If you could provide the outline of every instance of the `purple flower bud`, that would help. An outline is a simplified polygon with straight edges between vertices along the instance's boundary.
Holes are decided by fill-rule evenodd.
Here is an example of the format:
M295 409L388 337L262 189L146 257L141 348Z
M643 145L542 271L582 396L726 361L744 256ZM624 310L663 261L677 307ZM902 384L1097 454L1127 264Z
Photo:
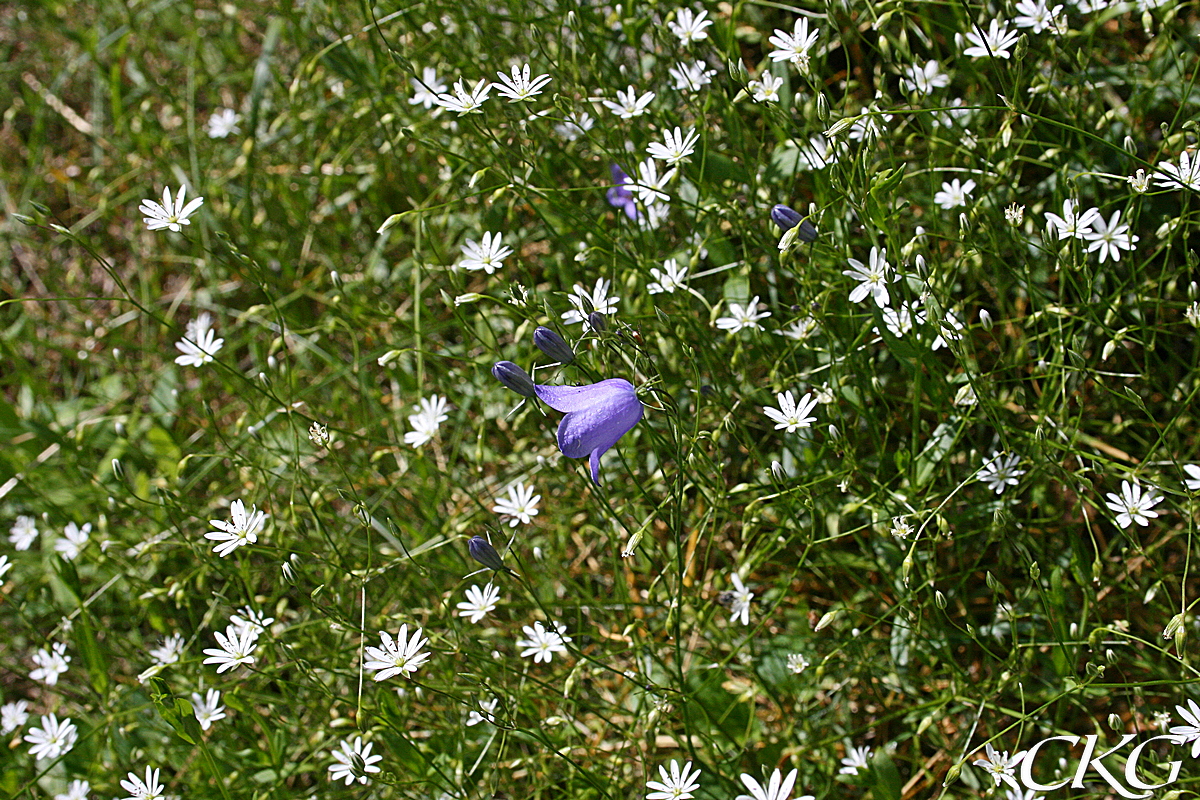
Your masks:
M479 536L473 536L468 543L469 553L474 560L492 570L506 572L517 577L517 573L504 565L501 557L494 547L485 539Z
M782 233L796 226L801 221L802 217L797 211L785 205L780 204L774 206L770 213L771 219L778 225Z
M785 205L780 204L773 207L771 211L771 218L783 233L798 225L801 227L796 236L802 241L809 242L815 241L818 233L815 226L793 209Z
M607 321L605 315L597 311L592 311L588 317L588 327L597 332L604 332L607 328Z
M575 387L535 386L537 397L552 408L567 414L558 426L557 437L560 450L567 458L579 458L590 454L589 464L593 481L599 485L600 457L641 420L644 410L631 383L623 379L615 378L588 385Z
M610 205L622 209L630 220L637 220L640 216L633 193L624 186L631 180L620 166L614 163L610 168L614 184L607 192L607 198Z
M525 397L534 397L536 393L536 386L528 373L511 361L496 362L492 368L492 374L504 385L511 390Z
M540 325L534 332L533 339L535 346L548 356L564 365L572 362L575 357L575 353L563 337L551 329Z

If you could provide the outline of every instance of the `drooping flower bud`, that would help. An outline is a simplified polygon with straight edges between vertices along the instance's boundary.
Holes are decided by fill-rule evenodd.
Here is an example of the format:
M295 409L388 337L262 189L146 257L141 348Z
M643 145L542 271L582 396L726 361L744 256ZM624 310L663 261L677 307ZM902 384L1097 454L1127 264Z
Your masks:
M479 536L473 536L468 543L469 553L474 560L488 568L496 571L505 572L515 576L518 574L505 566L500 555L492 545L485 539Z
M782 232L796 226L802 220L802 216L795 210L785 205L779 204L773 207L770 213L772 220L778 225Z
M594 311L589 314L587 322L589 328L599 333L604 332L607 328L607 321L605 315L598 311Z
M505 386L511 390L525 397L535 397L536 389L534 382L527 372L511 361L499 361L492 368L492 374Z
M563 337L551 329L540 325L534 332L533 339L535 346L548 356L562 364L569 364L575 359L575 353Z
M816 240L818 233L816 227L796 211L788 206L780 204L773 207L771 211L771 218L782 232L786 232L799 225L796 236L803 242L812 242Z

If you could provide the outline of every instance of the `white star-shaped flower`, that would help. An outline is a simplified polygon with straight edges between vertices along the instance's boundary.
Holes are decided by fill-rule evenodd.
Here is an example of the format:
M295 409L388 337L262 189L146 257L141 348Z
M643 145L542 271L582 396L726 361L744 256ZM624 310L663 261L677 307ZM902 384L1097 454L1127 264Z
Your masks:
M775 430L784 430L788 433L792 433L802 428L809 428L816 418L808 415L814 409L818 402L811 392L805 394L798 404L790 390L776 395L779 409L768 407L763 408L764 413L775 423Z
M717 328L735 333L747 328L762 330L759 320L772 316L770 311L759 312L756 310L759 302L759 297L755 296L744 306L735 302L728 302L729 315L718 318L715 323Z
M988 742L985 746L986 755L982 758L975 760L973 764L982 768L991 776L994 782L994 786L998 786L1003 782L1015 789L1020 790L1020 786L1015 779L1015 768L1026 755L1026 751L1019 751L1010 758L1007 751L999 752Z
M1153 177L1156 185L1171 189L1186 187L1196 191L1200 191L1200 158L1193 159L1193 154L1186 150L1180 153L1178 166L1168 161L1159 163Z
M53 800L88 800L91 789L90 783L86 780L74 779L69 784L65 792L54 795Z
M680 91L693 92L698 91L701 87L710 83L712 78L716 74L715 70L707 69L703 61L696 61L690 64L678 63L667 71L675 82L674 88Z
M523 631L528 638L516 641L516 646L522 648L521 657L532 657L535 663L550 662L556 653L566 653L567 649L564 643L572 641L571 637L564 636L566 628L560 623L554 623L555 630L548 630L541 621L536 621L533 626L523 626Z
M554 131L566 141L576 141L585 133L593 128L595 124L595 120L587 111L581 112L572 112L567 115L562 122L556 125Z
M422 628L416 628L410 639L408 635L408 627L405 623L400 629L395 641L387 632L380 631L381 647L366 647L365 654L367 659L363 666L367 669L376 670L374 681L381 681L396 675L408 676L415 672L430 658L430 654L421 651L428 640L423 637Z
M644 114L649 104L656 96L654 92L647 92L639 97L634 87L630 84L624 92L618 90L616 94L617 101L601 100L602 104L618 115L622 119L629 119Z
M164 188L161 204L153 200L144 200L138 208L145 216L144 221L150 231L165 229L180 233L183 225L191 224L189 218L204 202L204 197L197 197L185 205L186 186L181 186L173 201L169 187Z
M654 142L648 145L647 152L653 158L663 160L669 167L686 162L694 151L699 137L694 128L689 128L686 134L682 132L680 127L676 126L673 133L669 131L664 131L664 143Z
M1182 467L1190 477L1184 480L1185 488L1189 491L1200 491L1200 465L1189 464Z
M760 79L752 80L746 85L754 102L778 102L780 98L779 91L785 80L781 77L777 77L765 72Z
M499 589L489 582L482 588L476 585L469 586L466 592L467 601L456 603L458 610L457 615L466 619L473 624L477 623L496 608L500 596Z
M8 539L15 549L19 551L28 550L37 539L39 532L36 526L36 520L31 516L19 515L10 529Z
M1091 208L1081 214L1077 212L1079 201L1072 199L1066 199L1063 204L1063 212L1062 216L1049 212L1045 215L1048 223L1054 227L1058 239L1074 238L1085 239L1092 233L1091 225L1100 215L1099 209Z
M1009 48L1016 44L1020 34L1007 28L1007 24L1002 27L997 19L992 19L987 30L981 34L974 26L966 35L966 39L972 45L963 50L964 55L972 57L994 57L1006 59L1010 58Z
M1100 251L1100 263L1105 263L1106 257L1118 262L1121 257L1121 250L1135 250L1135 243L1141 238L1129 233L1130 228L1129 224L1120 224L1121 211L1117 209L1106 223L1102 216L1098 215L1093 224L1093 230L1084 236L1089 241L1088 252Z
M784 337L798 341L806 340L816 333L819 328L819 324L812 316L807 316L793 321L788 327L775 332Z
M1159 514L1151 509L1164 499L1156 493L1154 487L1150 487L1144 493L1140 483L1123 480L1121 486L1121 494L1106 493L1107 505L1110 510L1117 514L1117 523L1122 529L1127 528L1133 523L1146 527L1150 518L1157 518Z
M222 108L212 114L207 123L207 135L211 138L225 138L229 135L239 133L238 125L240 117L235 110L228 108Z
M410 105L420 104L426 109L430 109L439 104L438 99L440 94L445 92L447 87L439 78L435 69L431 67L423 67L421 79L410 78L410 84L415 93L408 101Z
M127 779L120 781L122 788L130 794L121 800L164 800L165 787L159 781L160 769L152 769L147 765L144 780L132 771L127 774Z
M58 676L68 670L68 663L72 660L71 656L66 655L66 643L56 642L49 648L43 648L35 653L31 658L38 667L30 672L30 679L44 682L48 686L55 686L58 680Z
M650 294L671 293L684 286L688 276L688 266L679 266L675 258L665 259L663 264L664 268L661 272L658 268L651 268L650 273L654 280L647 285L647 290Z
M977 475L978 480L985 483L998 495L1002 493L1008 485L1015 486L1019 484L1019 477L1026 472L1017 468L1021 458L1015 454L1004 455L994 451L990 458L984 459L984 463Z
M458 266L464 269L473 271L482 270L491 275L503 266L503 260L514 252L510 247L502 245L502 233L484 232L481 243L469 239L461 248L464 258L459 262Z
M975 188L976 184L974 180L969 179L964 183L960 183L959 179L955 178L951 181L942 183L941 190L934 194L934 202L942 208L948 210L967 205L970 193Z
M665 189L666 185L677 175L677 168L673 167L660 176L656 161L652 158L648 158L638 165L638 179L626 185L630 190L636 193L638 200L645 205L649 205L659 201L668 201L670 196Z
M776 62L785 61L795 64L802 70L807 69L810 59L809 51L818 38L819 32L815 27L810 33L808 17L800 17L794 24L793 32L789 34L785 30L775 29L774 34L768 38L769 43L777 48L768 54L771 59Z
M212 318L210 313L202 312L198 317L187 322L184 338L174 344L182 355L175 357L175 363L185 366L199 367L213 361L216 353L223 347L224 339L216 337L212 327Z
M254 652L257 647L258 634L253 630L230 624L223 633L219 631L214 632L219 648L204 649L203 653L209 657L204 660L203 664L216 664L218 675L242 664L251 664L255 662Z
M525 101L541 93L543 88L552 80L548 74L542 74L531 80L531 69L529 64L525 64L520 72L515 64L511 69L511 76L501 72L496 73L501 82L491 84L498 94L509 99L510 103Z
M658 768L661 781L648 781L646 787L649 792L646 796L646 800L690 800L699 785L698 777L702 772L698 769L692 772L692 762L687 762L681 769L679 763L673 758L670 763L670 772L660 764Z
M588 316L593 312L608 315L616 313L619 296L609 296L608 292L611 286L611 282L603 278L598 278L591 292L579 284L574 284L572 294L567 297L573 308L561 315L562 320L567 324L584 323L585 332L591 328L587 322Z
M485 79L480 79L470 91L466 89L462 80L455 82L452 93L445 93L439 94L436 101L439 106L455 112L461 115L478 112L482 105L488 97L493 85Z
M859 285L854 288L849 296L849 301L857 303L865 299L868 295L872 297L879 308L886 307L891 300L887 285L890 279L895 281L899 276L892 277L891 268L886 259L886 249L872 246L869 256L869 266L865 266L858 260L852 258L847 260L852 269L843 271L843 274L861 281Z
M949 76L941 71L939 63L935 60L928 60L924 66L913 64L906 67L901 78L901 84L904 91L927 94L935 88L942 88L949 85Z
M1177 705L1175 710L1184 720L1186 725L1171 727L1169 732L1176 736L1175 743L1182 746L1192 743L1191 757L1194 759L1200 756L1200 707L1195 700L1188 699L1187 706Z
M184 641L182 635L176 634L165 638L161 645L148 651L157 666L167 666L178 662L183 649Z
M37 760L51 760L71 751L78 737L77 728L68 717L60 721L54 713L41 716L41 727L34 727L22 738L32 745L29 752Z
M698 14L687 8L681 8L676 11L675 18L667 23L668 27L679 39L681 43L685 45L708 38L706 28L713 24L712 20L707 20L707 10L701 10Z
M786 777L782 776L781 771L776 767L766 785L760 784L758 780L748 774L741 774L740 779L750 793L749 795L739 795L735 800L790 800L792 790L799 771L793 768ZM812 795L804 795L795 800L813 800Z
M27 722L29 717L28 710L28 700L18 700L0 706L0 734L9 734L15 731Z
M234 500L230 506L231 521L210 520L210 524L219 530L205 533L205 538L220 543L214 547L214 552L221 557L225 557L242 545L257 543L257 534L263 529L267 515L252 505L248 513L242 500Z
M484 701L479 701L479 710L472 709L469 713L464 725L470 727L485 722L492 724L496 723L494 713L499 701L495 698Z
M383 759L382 755L372 755L373 742L364 744L361 737L355 737L354 743L344 739L340 744L340 751L334 750L330 752L336 763L329 765L330 781L345 780L345 785L349 786L356 781L364 786L369 783L369 774L379 773L382 769L375 764Z
M744 584L738 573L732 573L730 578L735 587L729 591L731 617L730 621L740 621L743 626L749 625L749 615L754 595Z
M65 525L63 536L55 541L54 549L66 560L73 561L88 544L92 527L90 523L86 523L81 527L77 526L75 522L70 522Z
M448 419L446 412L448 405L445 398L436 394L426 398L421 398L418 405L414 405L415 413L407 417L412 429L404 434L404 442L414 447L420 447L432 440L439 429L441 423Z
M842 766L839 770L839 774L850 775L856 775L870 766L868 760L871 755L871 751L869 747L863 746L861 747L851 747L847 753L847 757L840 759Z
M1045 29L1053 27L1056 19L1061 15L1064 6L1060 4L1050 8L1045 0L1020 0L1015 7L1017 14L1013 19L1014 24L1022 28L1031 28L1034 33L1040 33Z
M192 693L191 697L194 715L203 730L208 730L215 721L226 718L226 709L220 702L221 696L219 691L215 689L208 689L206 695L202 697L199 693Z
M509 517L509 526L514 527L518 524L530 524L532 517L539 513L537 506L542 496L534 494L534 487L521 483L517 483L508 487L508 498L498 498L492 510L498 514Z

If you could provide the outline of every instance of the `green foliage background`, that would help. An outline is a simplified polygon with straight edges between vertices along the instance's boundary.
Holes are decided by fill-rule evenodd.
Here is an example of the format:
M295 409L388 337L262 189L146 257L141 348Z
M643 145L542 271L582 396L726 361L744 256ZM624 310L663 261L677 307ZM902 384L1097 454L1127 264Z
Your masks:
M81 741L61 760L34 763L17 733L0 752L0 787L11 796L44 797L83 777L97 796L118 796L124 773L162 766L169 793L184 797L633 797L671 757L703 769L701 798L741 793L738 775L798 767L797 793L890 797L977 795L991 783L963 763L988 740L1011 752L1049 735L1148 731L1194 684L1195 511L1181 466L1196 459L1197 335L1184 313L1195 298L1195 195L1189 190L1133 191L1125 177L1171 159L1195 140L1197 17L1187 7L1069 13L1070 32L1026 35L1011 60L964 58L954 36L1007 12L973 3L711 4L709 38L685 49L665 26L675 4L509 3L43 3L0 8L0 201L1 517L34 514L44 535L31 551L13 552L0 601L2 698L76 720ZM605 459L603 488L555 450L556 413L519 401L488 374L497 359L538 365L531 332L546 323L577 343L577 363L536 373L556 385L623 376L640 386L647 416ZM672 190L672 214L658 230L640 229L604 201L612 162L632 170L647 145L677 125L701 131L701 144ZM481 114L456 117L408 103L422 66L470 83L527 61L554 81L527 105L490 99ZM930 318L964 321L962 337L933 352L934 324L897 339L871 304L850 304L846 262L875 246L907 277L891 285L895 305L922 297ZM1132 223L1138 249L1102 264L1079 243L1047 240L1041 224L1070 197ZM465 539L490 530L522 577L501 580L502 606L478 626L454 615L473 570ZM361 648L402 624L423 626L434 656L412 679L375 684L361 670ZM217 675L200 653L245 604L276 618L251 667ZM260 542L218 559L203 535L237 498L272 515ZM598 335L560 324L572 286L610 280L621 309ZM136 205L182 183L206 202L182 235L146 231ZM360 733L373 741L384 771L368 788L328 783L329 750ZM805 13L822 34L808 74L769 62L767 36ZM1166 495L1151 525L1120 530L1103 499L1129 478ZM809 169L799 155L811 138L853 117L879 126L826 169ZM186 321L209 310L225 343L215 362L197 370L172 363ZM828 392L813 429L785 435L761 411L785 390ZM535 666L514 644L533 619L562 621L573 638L570 655ZM462 242L498 230L517 251L495 276L453 270ZM781 255L768 214L776 202L814 213L820 238ZM514 480L534 483L543 500L533 525L503 528L490 506ZM450 418L424 449L402 442L415 402L436 392L451 401ZM658 93L649 116L622 121L590 100L632 85ZM974 477L993 450L1020 454L1026 475L1000 496ZM57 688L29 680L31 653L64 640L74 661ZM190 725L186 697L203 686L220 688L230 716L202 734ZM772 313L763 332L719 333L713 321L754 296ZM951 84L926 96L902 91L901 68L937 58ZM648 295L649 272L671 256L691 266L690 292ZM749 628L731 622L719 599L736 571L757 594ZM72 563L54 554L52 534L68 522L93 523L92 544ZM673 90L667 68L700 58L719 73L694 95ZM187 640L182 661L143 683L149 649L176 632ZM939 209L931 197L952 176L979 185L964 215ZM779 104L751 103L745 83L765 69L786 79ZM208 139L204 122L221 106L241 112L241 135ZM872 768L853 778L836 774L848 746L874 748ZM598 123L573 143L553 131L568 113L588 110ZM463 726L468 711L497 698L497 725ZM804 341L775 333L810 314L820 330ZM333 444L318 448L306 436L313 421L328 426ZM887 535L896 516L918 529L908 541ZM969 117L948 125L943 112L960 100ZM792 652L813 662L798 676L785 667ZM1023 222L1009 225L1003 209L1023 205ZM969 385L978 404L954 402Z

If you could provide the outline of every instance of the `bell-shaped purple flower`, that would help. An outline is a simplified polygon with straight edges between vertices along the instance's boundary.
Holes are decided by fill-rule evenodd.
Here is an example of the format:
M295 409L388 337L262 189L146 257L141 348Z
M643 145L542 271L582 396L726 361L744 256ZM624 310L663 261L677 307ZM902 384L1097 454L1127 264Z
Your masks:
M589 463L593 481L599 485L600 457L643 418L644 408L630 382L619 377L584 386L536 386L537 397L552 408L567 414L558 426L557 437L560 451L569 458L579 458L591 454Z
M607 192L607 198L610 205L622 209L630 220L636 221L640 216L633 192L625 187L630 181L629 177L620 166L614 163L610 169L614 184Z

